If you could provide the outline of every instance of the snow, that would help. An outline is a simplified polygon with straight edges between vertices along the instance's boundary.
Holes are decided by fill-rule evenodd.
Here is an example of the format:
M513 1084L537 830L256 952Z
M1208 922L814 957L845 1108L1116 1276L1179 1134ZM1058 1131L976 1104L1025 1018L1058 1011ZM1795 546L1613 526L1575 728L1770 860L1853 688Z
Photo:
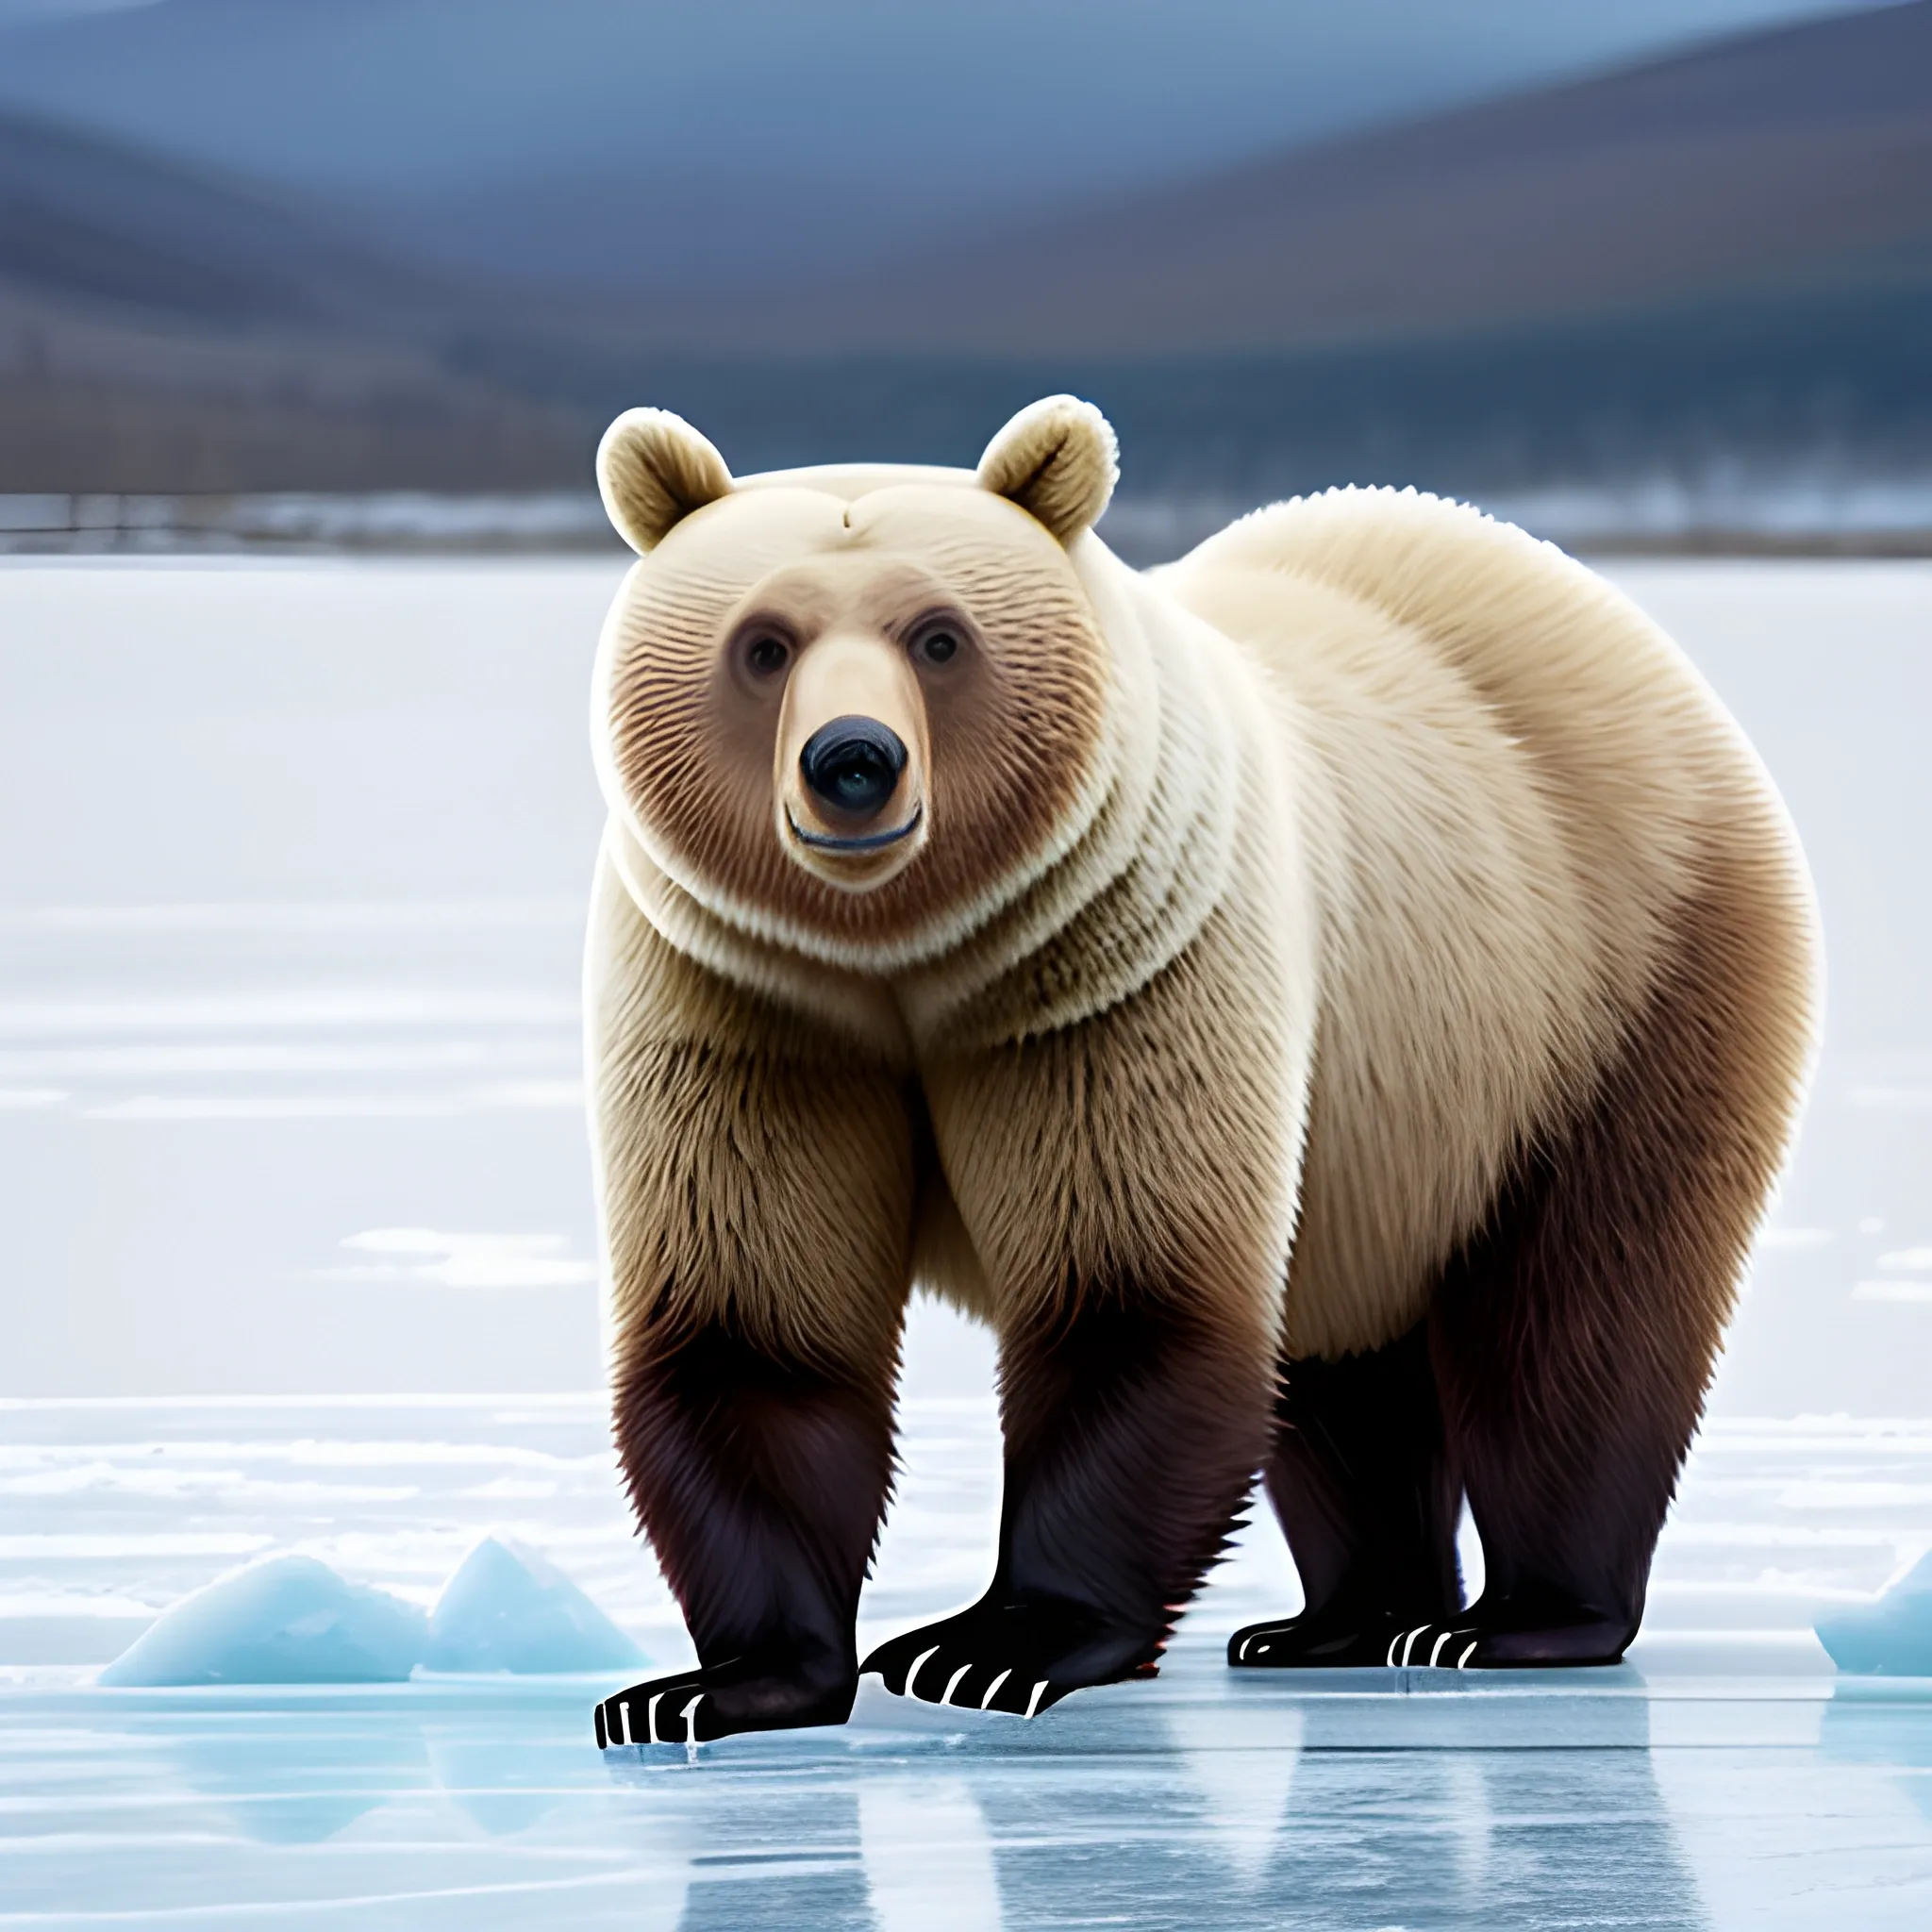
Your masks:
M422 1663L425 1670L446 1673L561 1674L633 1670L644 1662L644 1653L567 1576L541 1554L488 1536L474 1548L444 1588L431 1616Z
M426 1623L420 1609L379 1589L349 1583L313 1557L287 1554L247 1566L178 1599L100 1675L102 1684L115 1687L374 1683L406 1680L422 1655Z

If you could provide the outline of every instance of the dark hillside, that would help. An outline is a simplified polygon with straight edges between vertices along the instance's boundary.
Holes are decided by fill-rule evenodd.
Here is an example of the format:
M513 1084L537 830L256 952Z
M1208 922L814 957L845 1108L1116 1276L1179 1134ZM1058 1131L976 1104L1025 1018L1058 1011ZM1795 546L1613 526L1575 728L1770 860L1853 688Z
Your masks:
M1091 392L1116 415L1131 454L1128 488L1242 499L1346 477L1474 491L1553 476L1678 473L1733 462L1932 468L1932 0L1731 40L1690 55L1328 144L967 244L941 238L890 268L812 282L694 286L682 303L591 300L574 286L483 287L388 253L307 206L48 124L0 115L0 491L584 488L596 432L619 407L648 399L686 410L745 469L842 454L970 461L1003 411L1055 387Z
M342 328L364 337L422 327L450 313L452 289L366 245L348 231L295 203L128 146L18 113L0 112L0 283L55 299L92 303L225 328L291 325Z
M0 491L186 491L309 488L535 486L580 474L589 441L575 417L461 374L460 343L491 318L489 301L385 258L297 207L117 145L20 116L0 116Z

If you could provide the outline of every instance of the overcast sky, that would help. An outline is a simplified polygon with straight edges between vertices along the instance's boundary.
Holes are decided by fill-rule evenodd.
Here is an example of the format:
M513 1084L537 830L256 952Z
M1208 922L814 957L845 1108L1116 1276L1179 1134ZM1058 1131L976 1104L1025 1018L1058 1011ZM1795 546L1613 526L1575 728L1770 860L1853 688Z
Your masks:
M1496 92L1732 31L1856 8L1809 0L958 0L943 5L871 0L0 0L0 97L238 169L308 186L366 190L622 167L647 192L650 168L713 162L725 173L782 164L834 182L881 170L973 199L1026 186L1085 193L1220 162L1258 149Z

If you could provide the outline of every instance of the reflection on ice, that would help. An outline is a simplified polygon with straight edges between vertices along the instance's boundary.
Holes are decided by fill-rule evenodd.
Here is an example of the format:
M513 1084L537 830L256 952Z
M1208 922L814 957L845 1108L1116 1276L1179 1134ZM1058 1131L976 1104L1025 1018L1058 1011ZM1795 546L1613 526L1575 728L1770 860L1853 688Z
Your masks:
M172 1809L204 1812L203 1830L217 1818L235 1838L269 1845L316 1845L335 1839L358 1820L431 1783L422 1736L417 1727L360 1724L306 1726L264 1715L249 1725L162 1721L139 1727L123 1746L150 1760L158 1788L173 1799ZM183 1797L211 1801L205 1807L182 1804Z
M963 1932L1001 1932L1003 1917L993 1842L970 1784L964 1777L906 1778L878 1777L862 1783L858 1796L859 1839L871 1906L880 1932L927 1932L941 1924Z
M1162 1679L1073 1701L1032 1727L987 1721L941 1730L876 1693L852 1727L602 1760L584 1745L583 1710L592 1686L425 1686L325 1693L22 1693L4 1744L15 1805L8 1883L12 1909L170 1912L194 1902L275 1914L278 1903L358 1900L358 1922L399 1926L615 1924L702 1928L861 1926L867 1932L1018 1932L1071 1924L1232 1928L1679 1926L1743 1923L1711 1911L1711 1898L1751 1895L1758 1832L1773 1813L1785 1857L1879 1857L1906 1906L1838 1917L1844 1896L1833 1887L1753 1924L1907 1926L1932 1869L1932 1823L1910 1807L1882 1819L1887 1842L1874 1848L1870 1808L1836 1818L1829 1794L1846 1774L1908 1781L1928 1757L1922 1703L1830 1703L1823 1745L1769 1752L1741 1712L1765 1707L1762 1684L1645 1685L1634 1671L1592 1682L1537 1675L1472 1687L1419 1673L1231 1679L1208 1645L1185 1646ZM80 1820L120 1835L125 1856L86 1862L69 1836ZM1671 1742L1653 1739L1651 1713L1667 1710ZM1803 1701L1815 1741L1820 1702Z
M1889 1782L1932 1824L1932 1684L1880 1688L1855 1681L1841 1681L1824 1709L1820 1739L1823 1757L1842 1764L1880 1768Z
M858 1858L880 1925L1026 1927L1073 1924L1210 1926L1705 1924L1699 1890L1651 1769L1645 1686L1629 1672L1586 1694L1555 1676L1425 1695L1420 1672L1393 1692L1388 1674L1288 1674L1260 1684L1229 1678L1205 1648L1179 1658L1161 1687L1128 1686L1065 1706L1025 1732L987 1719L947 1733L894 1731L882 1699L845 1740L761 1740L707 1748L693 1768L674 1752L630 1754L612 1778L678 1822L681 1838L720 1847L686 1869L691 1890L682 1926L841 1924L848 1791L858 1820ZM795 1795L807 1768L823 1807L819 1834L801 1839Z
M1275 1837L1288 1807L1306 1722L1302 1707L1242 1701L1211 1710L1191 1703L1165 1712L1165 1727L1189 1778L1204 1798L1204 1815L1234 1875L1251 1882L1258 1880L1272 1855Z

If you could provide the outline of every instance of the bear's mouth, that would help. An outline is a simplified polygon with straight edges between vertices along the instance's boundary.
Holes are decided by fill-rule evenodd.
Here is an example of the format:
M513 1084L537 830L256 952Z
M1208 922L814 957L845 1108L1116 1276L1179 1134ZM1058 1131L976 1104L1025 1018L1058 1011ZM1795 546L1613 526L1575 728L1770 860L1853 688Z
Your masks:
M845 836L808 831L798 824L788 804L785 808L786 821L791 836L800 842L813 849L836 853L869 853L891 846L913 835L923 821L923 804L916 805L911 815L904 824L881 832Z

